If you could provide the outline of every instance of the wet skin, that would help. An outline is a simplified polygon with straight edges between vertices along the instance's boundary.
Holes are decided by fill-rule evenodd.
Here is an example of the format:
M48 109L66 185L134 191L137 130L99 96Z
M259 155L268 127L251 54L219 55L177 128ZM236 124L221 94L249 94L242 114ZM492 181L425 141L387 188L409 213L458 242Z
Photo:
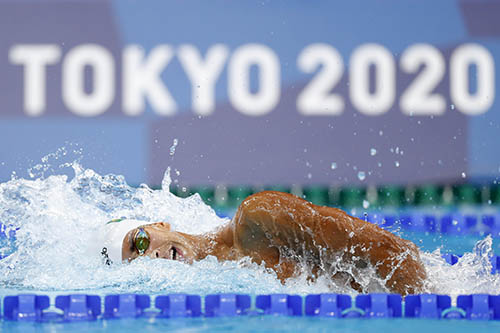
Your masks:
M315 205L291 194L270 191L253 194L241 203L232 221L214 232L200 235L191 235L179 232L171 231L169 223L156 223L141 227L150 236L150 245L142 255L152 257L183 261L189 263L212 255L221 260L236 260L246 257L275 271L278 277L282 282L298 273L299 265L307 265L311 278L324 274L331 274L333 278L347 275L352 288L362 292L362 286L356 282L355 277L345 272L339 272L339 261L342 267L364 268L369 264L374 267L379 277L386 280L385 285L390 291L404 295L422 292L426 274L416 246L411 242L401 238L372 224L350 216L340 209ZM140 256L134 244L134 238L140 230L134 229L125 236L122 248L122 259L130 261Z

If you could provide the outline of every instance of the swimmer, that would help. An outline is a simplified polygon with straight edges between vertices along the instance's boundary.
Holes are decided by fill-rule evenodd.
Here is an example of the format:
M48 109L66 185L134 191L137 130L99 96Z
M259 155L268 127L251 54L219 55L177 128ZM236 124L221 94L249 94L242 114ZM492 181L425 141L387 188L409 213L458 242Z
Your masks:
M199 235L194 235L173 231L168 223L161 222L155 223L132 220L115 220L108 222L102 253L108 262L131 261L141 256L182 261L188 263L201 260L210 255L216 257L219 261L236 260L248 257L253 261L275 271L279 279L283 282L299 273L301 265L306 265L312 279L323 274L329 274L332 279L342 278L355 290L363 293L363 287L351 272L361 270L371 265L390 291L404 295L422 292L426 274L425 269L420 259L417 247L411 242L403 239L373 224L350 216L340 209L316 205L291 194L272 191L265 191L250 196L241 203L232 221L213 232Z

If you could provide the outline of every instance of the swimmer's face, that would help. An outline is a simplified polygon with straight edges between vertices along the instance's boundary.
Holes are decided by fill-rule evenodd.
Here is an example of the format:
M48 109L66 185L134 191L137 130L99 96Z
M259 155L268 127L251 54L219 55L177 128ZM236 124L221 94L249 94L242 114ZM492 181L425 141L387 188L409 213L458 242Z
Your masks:
M184 234L177 232L171 231L169 223L155 223L134 229L128 232L124 238L122 245L122 259L130 262L140 256L147 256L151 258L159 258L183 261L191 264L196 257L195 246L189 238Z

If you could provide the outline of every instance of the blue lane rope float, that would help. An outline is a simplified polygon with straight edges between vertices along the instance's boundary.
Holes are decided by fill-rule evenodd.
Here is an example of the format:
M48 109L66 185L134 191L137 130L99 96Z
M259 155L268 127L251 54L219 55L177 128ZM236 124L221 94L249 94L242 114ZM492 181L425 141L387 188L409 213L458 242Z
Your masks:
M428 294L424 295L415 295L407 296L405 300L405 309L404 316L410 318L416 318L439 319L443 318L443 314L445 310L451 308L451 297L444 295L439 295Z
M226 294L219 294L217 295L207 295L205 298L205 316L208 317L231 316L248 315L251 307L251 297L248 295Z
M61 295L55 297L55 307L63 311L63 320L68 321L84 321L95 320L101 313L101 300L99 296L89 295Z
M491 274L500 274L500 255L493 255L493 256L489 258L492 267L491 270ZM461 256L462 255L449 254L445 254L441 256L447 263L451 265L455 265L459 260Z
M55 297L55 307L59 312L51 311L49 296L45 295L27 295L7 296L3 298L3 319L12 321L61 322L90 321L103 319L107 320L148 317L165 318L194 317L221 317L273 315L342 318L407 318L485 320L500 320L500 295L475 294L457 296L456 306L452 306L452 298L447 295L425 294L408 296L404 299L398 294L367 294L355 296L354 301L349 295L333 294L323 294L302 296L282 294L259 295L255 296L255 307L251 308L252 300L251 295L225 294L203 296L182 294L176 294L156 296L156 302L150 302L153 296L132 294L108 295L104 297L104 311L102 312L102 297L95 295L60 295Z
M436 214L415 213L409 214L404 213L399 215L393 214L386 214L382 212L380 213L374 213L358 215L357 217L361 219L378 225L383 228L389 229L398 226L405 230L415 232L420 232L439 233L449 235L477 235L481 236L490 235L494 237L500 237L500 214L461 214L459 213L438 215Z
M155 307L161 311L159 315L161 317L171 318L180 317L197 317L201 316L201 297L197 295L175 294L170 294L172 295L157 296L155 300ZM205 298L206 316L217 316L214 303L209 301L210 296L223 296L221 295L210 295ZM234 298L239 295L228 295Z
M363 312L365 318L382 317L402 317L402 296L397 294L370 294L368 295L358 295L355 300L356 308L361 309Z
M256 298L256 307L261 310L263 314L272 315L302 316L302 297L297 295L277 294L272 294L270 295L258 295Z
M317 316L338 317L342 317L342 313L346 310L352 308L352 300L349 295L335 294L322 294L318 295L307 295L305 298L305 314L308 316Z
M44 310L50 307L50 300L48 296L44 295L19 295L17 296L8 296L4 298L3 303L3 314L5 319L15 320L32 321L38 321L42 319Z
M109 295L105 296L104 303L104 312L103 316L108 319L115 318L139 317L144 314L144 310L150 307L150 298L148 295L130 294L121 294L119 295Z

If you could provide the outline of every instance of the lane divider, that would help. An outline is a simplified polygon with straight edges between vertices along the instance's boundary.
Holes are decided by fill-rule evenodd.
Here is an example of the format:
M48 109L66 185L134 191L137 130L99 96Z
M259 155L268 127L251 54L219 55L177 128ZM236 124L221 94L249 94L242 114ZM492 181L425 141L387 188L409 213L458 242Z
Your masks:
M487 235L494 237L500 237L500 214L459 214L461 213L439 215L435 214L426 214L418 213L397 215L395 214L387 214L383 213L374 213L358 215L356 217L369 222L376 224L385 229L392 229L399 227L405 230L412 232L440 233L444 235L473 235L483 237Z
M500 204L500 184L457 184L439 185L431 184L415 186L400 186L396 185L376 186L346 186L342 187L325 185L291 186L277 184L264 186L238 185L227 186L223 184L218 184L214 186L203 185L197 186L185 186L178 184L172 184L170 191L180 197L186 197L198 193L204 201L215 209L235 209L246 197L263 190L270 190L291 193L304 198L318 205L324 205L339 206L344 208L363 207L365 200L369 202L371 207L399 207L418 206L422 207L443 206L496 206Z
M13 296L5 296L3 302L3 319L16 321L59 322L91 321L100 319L109 320L124 318L154 317L159 318L199 317L229 317L255 315L301 316L343 318L415 318L438 319L495 320L500 320L500 295L475 294L457 296L456 306L452 306L452 298L447 295L425 294L407 296L404 300L399 294L370 294L358 295L353 299L350 295L336 294L318 294L305 296L282 294L259 295L255 296L255 308L251 306L252 297L250 295L228 294L208 295L204 297L197 295L175 294L156 296L130 294L108 295L104 297L104 310L102 311L101 297L96 295L60 295L55 297L55 307L57 311L49 311L50 299L47 295L24 294ZM151 297L155 297L155 302L151 302Z

